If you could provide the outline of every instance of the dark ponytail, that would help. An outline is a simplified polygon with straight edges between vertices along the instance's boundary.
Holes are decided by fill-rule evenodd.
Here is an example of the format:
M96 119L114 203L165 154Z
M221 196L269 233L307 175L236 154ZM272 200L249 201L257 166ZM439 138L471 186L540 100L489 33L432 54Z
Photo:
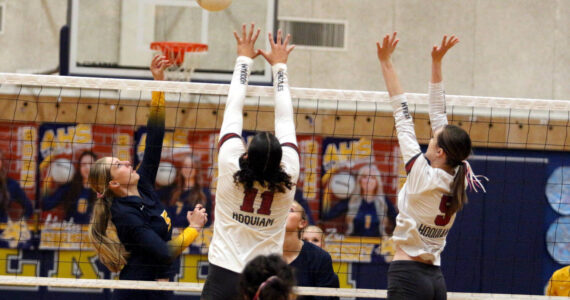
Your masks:
M283 193L287 189L291 189L293 185L291 178L281 167L282 149L278 139L272 134L268 132L260 132L255 135L245 154L240 157L239 162L240 170L234 174L234 182L242 184L245 190L252 189L256 181L263 187L265 187L271 191Z
M451 188L451 201L447 203L446 216L449 216L461 210L468 201L465 183L467 172L467 167L463 161L471 154L471 140L466 131L459 127L454 125L446 125L438 136L437 141L439 147L443 149L447 156L446 165L457 169Z
M295 284L295 279L292 268L278 255L273 254L266 256L258 256L248 263L240 276L240 287L241 299L254 300L288 300Z

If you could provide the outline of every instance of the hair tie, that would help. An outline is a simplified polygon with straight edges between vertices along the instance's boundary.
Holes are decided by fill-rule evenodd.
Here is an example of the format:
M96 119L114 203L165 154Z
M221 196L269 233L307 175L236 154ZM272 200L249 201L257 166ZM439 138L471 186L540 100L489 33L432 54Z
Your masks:
M273 275L266 279L259 287L256 293L253 298L253 300L259 300L259 295L262 290L267 284L271 282L280 279L275 275Z
M104 196L104 194L97 192L96 193L96 198L98 199L102 199Z
M474 174L470 165L468 161L464 160L462 162L463 164L466 169L466 174L465 174L468 185L470 190L472 190L476 192L478 192L477 188L478 188L482 189L486 194L486 190L485 188L479 179L480 178L485 179L488 183L489 179L485 176L481 175L476 175Z

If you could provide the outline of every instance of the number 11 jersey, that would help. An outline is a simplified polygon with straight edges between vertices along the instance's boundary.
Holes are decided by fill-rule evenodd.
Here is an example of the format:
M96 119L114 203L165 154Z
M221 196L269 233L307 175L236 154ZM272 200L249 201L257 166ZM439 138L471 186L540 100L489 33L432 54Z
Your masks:
M282 254L286 221L295 193L295 188L299 175L299 158L293 118L293 113L287 78L286 65L278 64L273 66L275 93L275 134L282 146L282 154L281 167L291 178L293 185L291 190L285 189L285 193L271 192L256 182L251 190L245 190L242 184L235 182L233 176L239 169L239 159L246 151L246 147L241 137L243 103L251 64L249 59L238 56L224 115L224 120L220 134L218 161L218 176L216 194L214 233L208 255L210 263L237 273L241 273L246 264L258 255Z

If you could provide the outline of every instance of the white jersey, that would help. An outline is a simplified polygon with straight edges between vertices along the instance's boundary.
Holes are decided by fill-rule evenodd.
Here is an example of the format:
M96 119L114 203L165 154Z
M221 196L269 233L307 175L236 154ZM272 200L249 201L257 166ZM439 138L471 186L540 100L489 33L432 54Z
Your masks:
M254 189L246 193L242 185L234 182L233 176L239 169L239 159L246 151L246 147L241 137L243 122L242 113L251 66L253 62L250 58L241 56L237 58L228 96L220 135L218 161L218 177L216 195L214 233L209 250L209 262L217 266L240 273L248 262L258 255L282 254L286 221L295 193L295 187L283 193L273 193L255 183ZM275 95L275 134L282 146L283 155L281 165L286 173L291 176L291 181L295 184L298 180L300 165L294 124L292 104L288 84L286 64L275 64L273 68Z
M396 224L392 239L397 246L410 256L417 257L430 261L435 265L439 266L441 262L440 256L446 244L446 237L453 224L456 214L445 216L446 203L450 197L454 176L438 168L432 168L421 150L416 138L412 118L409 114L406 98L404 94L391 97L400 148L404 159L407 176L406 182L398 195L398 205L399 213L397 217ZM445 113L445 102L442 83L438 84L430 84L429 91L430 111L429 109L430 119L433 131L447 124L447 119Z

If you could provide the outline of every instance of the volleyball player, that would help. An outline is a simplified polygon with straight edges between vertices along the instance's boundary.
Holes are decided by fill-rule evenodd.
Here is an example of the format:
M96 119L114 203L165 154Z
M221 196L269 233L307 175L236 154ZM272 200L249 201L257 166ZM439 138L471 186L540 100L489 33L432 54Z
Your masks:
M283 247L283 259L294 269L296 281L298 286L339 288L339 281L338 277L334 272L331 256L322 248L310 242L301 240L301 232L307 225L307 220L306 213L303 208L297 201L293 201L286 222L286 232ZM298 296L297 300L338 300L338 297Z
M285 231L285 224L295 193L295 187L299 174L299 157L294 124L292 104L288 84L286 61L294 46L288 45L289 35L282 43L282 32L278 32L276 42L269 33L271 51L255 50L254 45L259 33L252 24L248 33L244 24L241 36L234 32L237 43L237 58L228 96L220 133L218 161L218 177L216 193L214 232L209 251L209 266L208 275L202 294L202 299L231 299L235 297L239 280L239 275L250 260L259 255L276 254L281 255ZM255 135L247 148L241 136L243 124L243 109L247 86L253 60L260 53L272 66L274 81L275 103L275 135L268 132L260 132Z
M432 73L429 88L429 112L433 135L425 154L422 153L414 132L414 126L405 95L391 61L391 56L396 48L398 42L395 31L392 35L386 35L381 43L377 42L377 53L394 112L397 134L407 173L407 179L398 196L398 207L399 211L393 236L396 252L388 272L388 299L446 299L446 286L440 267L440 256L445 246L447 235L455 219L457 213L467 201L465 190L466 182L475 187L482 187L476 177L472 174L469 164L465 159L471 154L471 141L469 135L461 128L447 124L441 67L442 59L447 51L460 41L454 36L444 36L441 45L432 47Z
M92 167L89 174L89 185L97 193L97 197L89 230L89 236L101 262L112 272L120 272L119 279L126 280L168 281L175 273L172 262L196 237L207 220L207 215L203 206L197 206L193 212L188 212L187 217L190 225L177 237L171 241L172 228L170 219L154 190L154 184L161 155L165 126L164 92L153 92L147 124L148 131L143 159L138 170L134 170L130 162L113 157L105 157L98 160ZM113 299L168 299L169 292L165 291L117 290L113 294ZM164 79L164 69L170 65L165 56L156 56L152 61L151 70L156 81ZM107 232L116 229L116 236Z

